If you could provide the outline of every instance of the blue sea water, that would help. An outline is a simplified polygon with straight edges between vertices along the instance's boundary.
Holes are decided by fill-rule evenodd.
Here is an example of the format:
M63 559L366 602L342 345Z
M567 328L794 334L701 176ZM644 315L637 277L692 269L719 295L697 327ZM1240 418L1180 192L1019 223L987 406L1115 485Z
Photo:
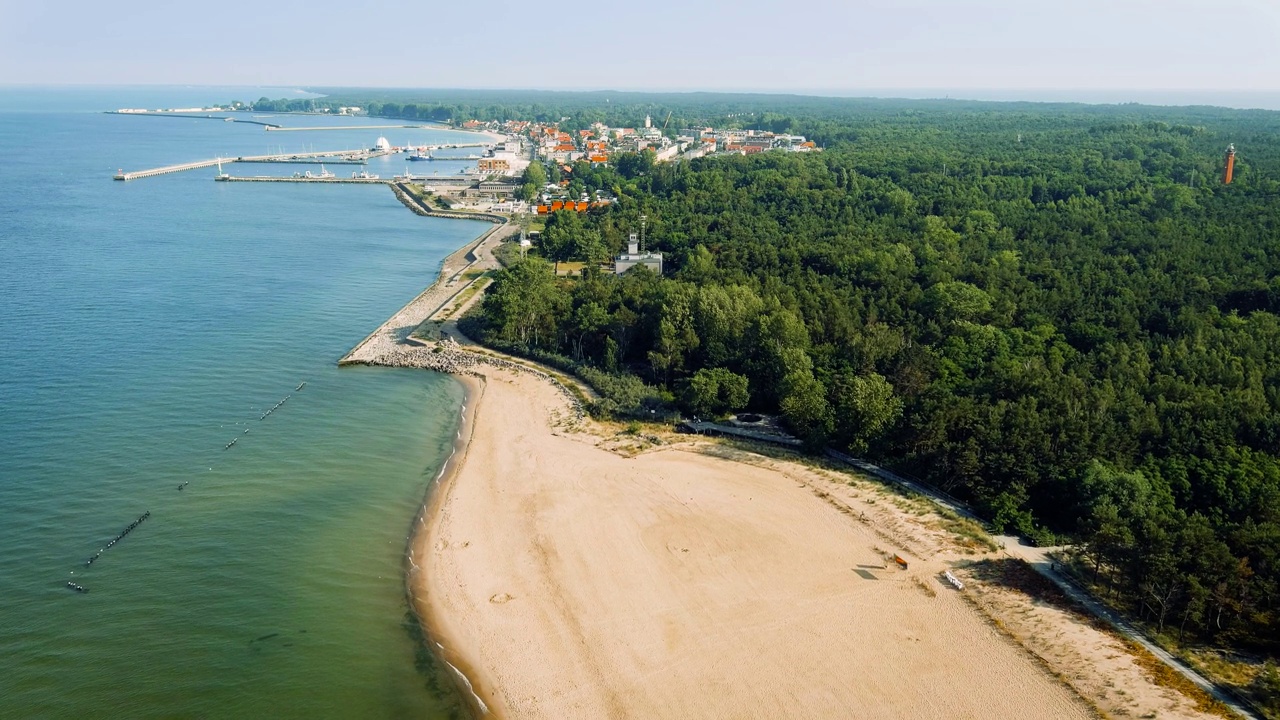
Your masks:
M356 128L341 132L267 133L257 126L206 120L128 117L88 111L130 106L136 95L0 89L0 538L0 717L402 718L450 716L457 700L442 694L405 599L402 566L406 535L455 434L462 390L451 378L422 371L336 367L336 360L430 282L444 256L485 229L472 222L415 217L384 187L213 182L210 169L127 182L112 182L112 173L223 155L254 154L283 143L287 149L367 146L392 130L358 129L377 120L346 120ZM229 94L147 88L149 105L170 106L268 94ZM403 129L392 144L457 141L458 133ZM110 548L106 544L147 511L147 519ZM290 124L335 120L288 117Z

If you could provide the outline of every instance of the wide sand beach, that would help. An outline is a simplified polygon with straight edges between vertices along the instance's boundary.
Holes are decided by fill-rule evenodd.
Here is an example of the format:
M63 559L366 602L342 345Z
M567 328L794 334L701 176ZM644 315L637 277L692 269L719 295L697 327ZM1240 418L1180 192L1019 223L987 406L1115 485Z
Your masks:
M1081 718L1097 716L1073 691L995 628L937 576L948 565L928 531L898 524L885 508L868 505L872 518L839 511L822 488L830 479L801 464L700 442L621 453L601 434L569 427L573 410L555 385L534 375L486 367L482 379L471 379L459 452L452 458L411 543L410 590L446 660L463 670L488 713L510 718L637 717ZM896 552L911 561L906 571L884 560Z

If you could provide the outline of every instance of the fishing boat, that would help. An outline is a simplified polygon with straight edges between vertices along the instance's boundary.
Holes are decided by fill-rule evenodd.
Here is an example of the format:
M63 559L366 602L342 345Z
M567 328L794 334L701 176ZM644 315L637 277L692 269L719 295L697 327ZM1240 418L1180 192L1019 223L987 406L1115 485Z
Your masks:
M320 173L314 173L309 170L303 173L294 172L293 177L299 179L331 179L335 178L335 174L331 171L327 171L322 163Z

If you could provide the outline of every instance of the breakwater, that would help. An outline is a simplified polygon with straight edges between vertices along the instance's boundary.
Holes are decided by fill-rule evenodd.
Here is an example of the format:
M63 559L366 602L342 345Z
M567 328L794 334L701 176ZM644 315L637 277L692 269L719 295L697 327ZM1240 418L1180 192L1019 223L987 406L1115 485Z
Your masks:
M390 185L397 198L409 209L416 214L423 216L457 219L481 220L494 223L503 224L509 221L507 217L493 213L440 210L434 209L408 190L407 185L402 182L391 182Z
M484 377L483 368L490 367L532 376L550 382L567 398L571 405L574 421L581 421L585 418L586 408L576 394L567 386L552 374L534 367L501 357L466 350L452 337L439 341L431 342L403 341L359 360L349 361L345 364L425 369L460 376Z
M134 112L104 111L104 114L119 115L134 117L162 117L186 119L205 119L256 125L263 126L266 130L279 129L280 125L253 120L247 120L230 117L223 115L155 112Z
M338 177L293 177L271 176L241 176L220 175L213 178L218 182L270 182L303 183L346 184L388 184L392 181L375 178L350 177L346 178Z
M205 168L223 164L230 164L238 162L267 162L288 163L294 161L333 157L348 160L362 160L388 154L384 151L350 150L332 150L297 153L286 153L270 155L222 157L137 171L126 172L121 169L112 178L118 181L127 181L194 169Z
M123 530L85 561L84 566L90 566L98 560L106 550L110 549L121 541L146 520L151 516L150 511L146 511L134 521L127 525ZM88 589L72 581L68 581L66 586L70 589L82 593L87 593Z
M92 565L108 550L114 547L144 522L151 517L151 512L148 510L126 526L123 530L87 559L83 565L87 567ZM280 409L293 395L287 393L284 397L260 415L259 420L264 420L274 412ZM242 437L250 432L249 428L244 428L241 433L224 445L223 450L230 450ZM87 588L73 582L68 582L66 587L81 593L88 592ZM190 483L189 479L176 486L177 491L183 491ZM302 381L296 386L295 393L300 391L307 385L306 381Z
M476 265L479 260L478 248L487 241L501 238L501 233L514 231L514 226L500 225L492 228L444 259L434 282L411 300L390 318L366 337L338 361L339 366L351 364L368 364L367 359L386 353L388 347L408 340L410 333L456 297L466 287L458 288L446 279L456 277L465 270Z

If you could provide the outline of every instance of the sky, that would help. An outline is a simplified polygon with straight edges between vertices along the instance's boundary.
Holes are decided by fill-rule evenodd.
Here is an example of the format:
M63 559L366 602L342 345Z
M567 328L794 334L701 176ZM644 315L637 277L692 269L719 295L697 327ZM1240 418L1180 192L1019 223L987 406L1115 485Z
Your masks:
M889 89L970 90L1280 90L1280 0L814 0L707 2L695 0L565 3L437 0L219 0L215 2L136 0L0 0L0 84L154 84L660 90L745 90L841 94Z

